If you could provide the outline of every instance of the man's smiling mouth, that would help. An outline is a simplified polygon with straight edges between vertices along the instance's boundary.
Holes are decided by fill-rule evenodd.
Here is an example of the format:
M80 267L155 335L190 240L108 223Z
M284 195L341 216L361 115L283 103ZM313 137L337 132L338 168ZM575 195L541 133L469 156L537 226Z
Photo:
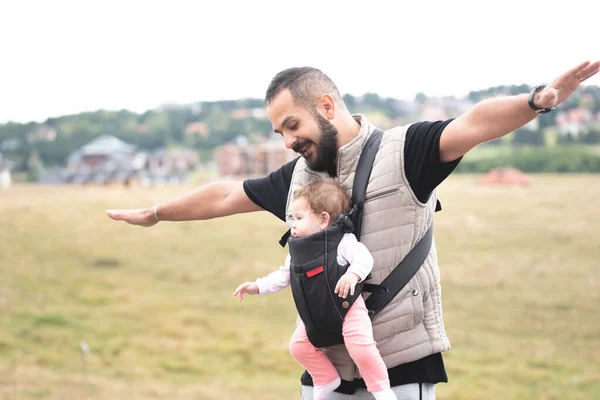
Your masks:
M303 155L301 156L306 156L306 153L311 144L312 143L308 142L301 148L296 151L297 153Z

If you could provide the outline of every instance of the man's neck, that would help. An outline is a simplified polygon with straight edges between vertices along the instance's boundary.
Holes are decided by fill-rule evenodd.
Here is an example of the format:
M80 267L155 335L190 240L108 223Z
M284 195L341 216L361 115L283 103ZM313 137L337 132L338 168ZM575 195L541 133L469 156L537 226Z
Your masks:
M343 118L340 122L339 126L337 127L338 131L338 135L339 147L342 147L354 139L358 134L361 127L360 123L349 113L345 113Z

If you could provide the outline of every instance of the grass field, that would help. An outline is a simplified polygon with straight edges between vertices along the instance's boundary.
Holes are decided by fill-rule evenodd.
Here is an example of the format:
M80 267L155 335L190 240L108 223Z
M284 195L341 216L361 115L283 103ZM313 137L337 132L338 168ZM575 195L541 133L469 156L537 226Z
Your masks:
M103 209L147 206L185 193L191 187L133 188L42 187L18 185L0 192L0 399L298 399L300 368L287 352L287 342L294 328L295 311L289 290L269 297L249 297L240 304L231 295L238 283L264 275L279 265L286 254L276 243L286 226L264 212L202 222L162 223L148 230L108 220ZM600 176L533 176L534 185L529 188L486 188L475 185L476 176L455 175L442 185L438 193L445 209L437 215L435 228L442 278L445 323L453 348L444 355L450 383L437 386L437 399L600 399L600 214L597 207L600 196ZM81 349L82 340L89 345L90 353L84 357Z

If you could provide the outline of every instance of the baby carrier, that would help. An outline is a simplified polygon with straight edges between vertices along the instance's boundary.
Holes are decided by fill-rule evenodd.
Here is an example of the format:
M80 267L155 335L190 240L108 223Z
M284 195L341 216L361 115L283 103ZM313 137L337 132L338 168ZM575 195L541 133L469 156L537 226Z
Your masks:
M394 270L378 285L360 282L356 285L354 294L343 299L333 292L339 279L347 270L350 265L340 266L337 262L337 248L345 233L352 232L359 241L362 219L362 210L368 182L375 157L384 131L377 129L371 134L363 148L358 164L353 184L352 197L353 207L349 214L343 213L330 228L303 238L292 238L289 231L279 240L282 247L288 242L291 259L290 270L292 294L300 317L305 325L308 338L315 347L326 347L343 343L342 328L344 318L351 306L362 292L372 292L365 302L371 320L390 302L411 279L423 263L432 245L432 226L425 235ZM439 202L436 211L441 209Z
M291 258L290 271L291 288L295 304L300 317L304 323L309 340L316 347L325 347L337 344L343 343L342 326L346 313L361 293L363 283L358 283L355 288L354 294L343 298L333 292L335 287L342 275L346 273L349 265L340 266L337 262L337 248L345 233L352 232L353 227L348 215L342 214L338 220L329 228L306 237L288 239L289 250Z

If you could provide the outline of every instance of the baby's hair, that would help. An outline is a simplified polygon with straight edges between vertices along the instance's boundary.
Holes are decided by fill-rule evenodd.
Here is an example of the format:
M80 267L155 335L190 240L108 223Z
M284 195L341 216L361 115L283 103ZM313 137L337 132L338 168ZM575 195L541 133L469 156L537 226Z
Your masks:
M350 200L346 188L340 183L333 181L327 181L318 179L314 179L304 186L296 190L294 194L294 199L304 198L307 200L312 212L319 214L326 211L331 217L331 223L335 222L342 212L348 211L350 207Z

